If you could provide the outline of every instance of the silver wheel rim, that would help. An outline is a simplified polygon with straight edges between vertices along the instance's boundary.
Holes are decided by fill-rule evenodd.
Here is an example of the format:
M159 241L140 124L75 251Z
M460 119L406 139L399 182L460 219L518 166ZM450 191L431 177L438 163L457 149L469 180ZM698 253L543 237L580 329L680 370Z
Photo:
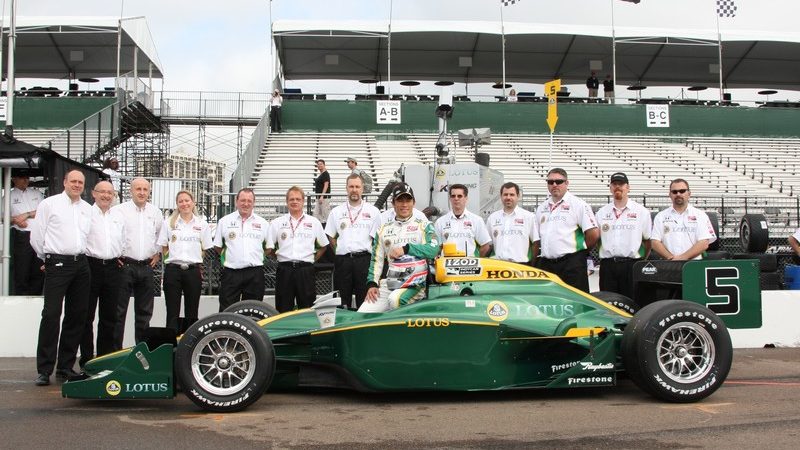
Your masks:
M203 390L214 395L225 396L234 394L242 390L252 380L256 366L255 352L251 344L242 335L229 331L217 331L203 337L193 349L191 357L192 374L195 380Z
M715 356L715 348L712 336L702 327L692 322L682 322L673 325L662 333L657 344L658 362L661 369L667 377L676 382L686 384L695 382L706 376L711 370Z

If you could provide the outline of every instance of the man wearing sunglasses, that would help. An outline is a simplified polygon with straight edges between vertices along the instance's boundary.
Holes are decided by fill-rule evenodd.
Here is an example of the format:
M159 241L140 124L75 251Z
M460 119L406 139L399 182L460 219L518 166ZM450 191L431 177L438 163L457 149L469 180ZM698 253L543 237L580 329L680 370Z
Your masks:
M557 274L565 283L589 293L587 264L588 250L594 246L600 235L591 207L581 199L568 191L569 183L566 171L560 168L554 168L548 172L546 180L550 196L537 208L536 217L539 228L541 254L535 267Z
M465 252L465 256L478 256L483 257L487 255L490 248L491 239L484 223L480 217L465 209L468 202L468 187L462 184L452 184L449 189L449 198L451 210L436 221L435 229L441 243L454 242L458 250Z
M678 178L671 182L669 195L672 202L672 206L658 213L653 222L653 227L651 235L652 249L665 260L681 260L700 259L710 244L717 239L711 223L705 212L689 204L690 192L687 180Z
M629 198L630 187L628 177L622 171L610 175L609 188L613 197L613 201L599 209L595 216L600 230L600 242L599 255L601 261L599 283L600 290L614 292L633 298L633 266L636 261L646 258L650 251L651 214L645 207Z

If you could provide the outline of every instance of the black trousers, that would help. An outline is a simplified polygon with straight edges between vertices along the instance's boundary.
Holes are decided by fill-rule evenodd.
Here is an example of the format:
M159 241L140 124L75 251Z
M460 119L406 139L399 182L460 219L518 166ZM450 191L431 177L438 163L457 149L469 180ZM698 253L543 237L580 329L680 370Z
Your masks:
M47 255L45 263L44 301L38 337L37 356L37 373L50 375L56 365L59 370L73 369L79 344L83 333L86 318L91 280L90 270L85 255L71 256ZM64 315L63 322L61 322L62 304Z
M315 270L313 264L309 263L303 263L294 267L291 263L279 263L276 273L276 290L275 295L276 309L281 313L293 310L295 306L295 299L298 309L309 308L315 299Z
M135 326L135 339L137 343L143 341L152 316L155 291L153 270L148 264L127 263L123 264L120 280L121 289L118 307L118 322L115 328L114 339L115 348L122 348L125 324L129 302L132 293L134 298Z
M91 285L87 311L87 317L80 345L80 362L82 366L95 355L94 336L94 322L96 310L99 310L99 314L97 330L97 355L107 354L120 349L114 345L114 333L119 319L118 310L121 268L119 267L117 259L103 260L89 257L88 262L91 273Z
M30 243L30 231L23 231L12 228L11 245L13 280L13 284L11 287L11 295L41 295L44 281L44 275L40 269L43 264L42 260L37 257Z
M219 303L219 311L221 312L233 304L241 300L263 300L265 288L264 266L256 266L239 269L223 268L220 278Z
M632 274L633 265L640 259L624 258L605 258L601 260L599 278L599 286L601 291L607 291L619 293L633 299L634 295L633 282L633 272Z
M352 297L355 293L356 301L356 310L360 307L365 298L367 290L366 284L370 262L370 253L366 251L357 253L345 255L336 255L334 262L334 289L339 291L343 306L347 308L352 307Z
M270 113L270 126L273 132L282 130L281 121L281 107L271 106Z
M198 318L199 301L201 292L202 274L202 268L200 264L191 265L185 270L176 264L166 264L164 270L163 285L166 308L166 326L180 332L178 318L180 314L182 295L184 300L184 316L189 324L194 323Z
M556 259L539 258L537 262L537 267L557 275L566 283L585 292L589 292L588 271L586 258L588 253L586 250L583 250L568 254Z

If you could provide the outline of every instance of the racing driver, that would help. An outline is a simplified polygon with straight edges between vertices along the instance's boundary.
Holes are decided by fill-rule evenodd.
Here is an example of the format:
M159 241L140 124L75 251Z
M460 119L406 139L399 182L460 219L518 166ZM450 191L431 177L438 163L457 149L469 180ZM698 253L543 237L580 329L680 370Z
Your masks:
M413 303L423 298L425 294L425 280L428 271L427 260L435 258L440 253L440 246L432 223L412 217L415 204L414 192L407 183L397 183L392 192L392 202L396 215L395 219L382 225L373 244L372 258L368 274L367 285L368 289L365 300L358 312L382 312L391 310L401 306ZM388 279L380 279L384 265L389 261Z

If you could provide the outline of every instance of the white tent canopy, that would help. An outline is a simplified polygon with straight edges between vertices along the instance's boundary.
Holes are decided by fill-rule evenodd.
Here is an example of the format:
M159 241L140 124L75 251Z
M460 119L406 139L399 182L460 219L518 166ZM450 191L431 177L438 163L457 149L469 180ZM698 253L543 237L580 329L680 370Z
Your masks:
M327 79L344 80L374 79L382 81L393 80L444 80L467 83L500 81L502 77L502 53L501 24L496 21L393 21L389 35L389 21L355 22L279 21L272 24L280 75L287 80ZM540 83L557 77L566 83L583 83L590 71L590 61L601 61L600 77L612 72L612 31L610 26L571 25L506 22L504 27L506 40L505 63L507 81ZM615 32L617 44L617 83L669 86L715 85L719 84L717 31L699 29L616 27ZM800 89L800 32L721 31L723 84L728 88L765 88Z
M54 78L58 79L81 78L102 78L115 77L117 73L118 18L100 17L17 17L15 71L17 78ZM120 61L120 73L125 74L134 70L134 51L138 50L136 57L136 64L139 76L149 76L151 71L154 78L163 78L163 70L146 21L144 17L122 18L122 33ZM3 30L7 35L9 20L5 18ZM3 42L3 54L7 54L7 38ZM3 63L3 77L7 68Z

